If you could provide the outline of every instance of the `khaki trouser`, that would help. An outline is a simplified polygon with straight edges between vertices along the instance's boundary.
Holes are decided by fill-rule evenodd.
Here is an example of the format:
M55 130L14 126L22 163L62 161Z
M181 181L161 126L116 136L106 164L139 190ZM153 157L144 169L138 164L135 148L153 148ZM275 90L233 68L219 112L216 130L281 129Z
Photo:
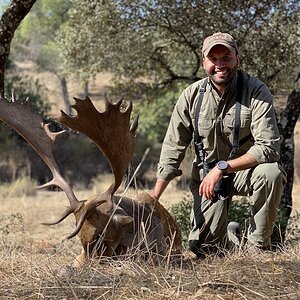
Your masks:
M237 172L234 181L233 195L250 196L249 204L251 215L250 225L247 234L247 240L259 247L266 247L270 246L273 227L277 217L277 209L279 205L285 180L285 173L281 166L276 163L263 163L254 168ZM210 200L204 199L198 194L199 182L191 181L190 188L194 198L194 206L191 213L192 227L189 237L190 249L197 254L201 255L202 252L213 251L220 247L222 248L226 247L227 239L228 211L231 198L225 201L218 201L214 203Z

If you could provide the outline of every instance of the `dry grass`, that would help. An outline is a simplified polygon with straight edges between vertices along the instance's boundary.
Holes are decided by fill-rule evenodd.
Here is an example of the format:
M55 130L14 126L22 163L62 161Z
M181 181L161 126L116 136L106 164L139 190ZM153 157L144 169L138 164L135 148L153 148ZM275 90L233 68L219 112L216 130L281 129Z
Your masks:
M105 259L92 261L90 265L79 271L74 271L70 266L72 253L63 247L43 250L23 247L9 248L9 253L1 258L1 282L0 295L1 299L149 299L279 299L299 299L300 295L299 288L299 251L291 250L285 253L275 255L271 254L261 255L255 257L239 254L222 258L209 258L204 261L185 260L180 262L175 266L163 264L156 265L151 262L136 261L130 258L120 260ZM5 250L5 245L0 248Z
M141 255L134 256L130 255L116 259L103 258L99 260L92 260L89 265L78 271L74 271L71 266L74 259L80 252L80 245L78 239L65 240L66 235L70 233L74 225L72 217L60 224L50 228L39 224L43 221L52 219L59 215L67 202L63 193L55 192L39 191L36 196L21 196L1 201L0 226L0 299L149 299L253 299L300 299L299 289L300 275L299 244L289 248L280 253L266 253L253 256L246 253L239 253L225 256L221 258L212 256L204 260L194 260L190 253L186 252L183 256L175 259L167 257L159 261L150 259L144 260L140 259ZM76 192L81 199L86 197L85 191Z

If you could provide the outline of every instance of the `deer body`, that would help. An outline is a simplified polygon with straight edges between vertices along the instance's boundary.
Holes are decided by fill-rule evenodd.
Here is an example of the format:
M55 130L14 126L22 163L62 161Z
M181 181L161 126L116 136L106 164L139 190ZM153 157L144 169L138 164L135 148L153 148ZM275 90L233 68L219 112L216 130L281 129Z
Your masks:
M135 200L114 195L121 183L125 172L134 152L135 140L135 132L137 128L137 117L130 126L131 103L125 109L121 107L121 101L115 104L106 101L106 108L104 112L98 112L89 98L82 100L74 98L77 104L71 106L77 111L77 116L71 116L62 112L57 121L88 136L98 147L106 157L114 175L114 181L106 192L93 196L87 201L79 201L70 186L60 173L59 168L53 156L52 149L57 136L63 132L50 132L48 125L44 124L42 116L32 112L27 104L16 103L13 98L11 102L0 98L0 119L19 133L29 143L45 162L53 175L53 179L39 188L55 185L62 188L71 204L57 221L43 224L50 225L57 224L73 213L76 220L76 228L67 238L72 238L78 234L83 248L82 253L77 257L75 266L81 266L89 256L110 256L124 253L131 247L138 247L138 249L146 249L164 255L170 248L172 253L179 253L181 249L181 240L180 233L175 221L163 206L146 193L140 194Z
M84 222L78 234L83 248L82 252L75 260L74 267L80 267L85 263L89 257L111 256L124 254L130 249L137 249L151 251L162 255L166 255L168 250L172 248L171 252L178 255L182 249L180 232L174 220L164 207L159 203L155 203L154 199L144 192L135 199L131 199L126 197L116 196L113 197L113 214L106 212L105 205L100 205L91 212ZM76 220L79 220L81 211L75 214Z

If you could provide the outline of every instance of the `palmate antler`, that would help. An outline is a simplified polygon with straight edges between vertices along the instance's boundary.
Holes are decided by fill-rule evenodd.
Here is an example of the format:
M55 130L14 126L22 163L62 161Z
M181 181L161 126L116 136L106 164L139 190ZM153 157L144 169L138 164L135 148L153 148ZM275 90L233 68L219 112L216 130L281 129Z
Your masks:
M137 116L129 128L132 106L131 102L125 110L121 111L121 101L115 104L106 101L106 106L105 111L101 113L97 111L88 96L85 100L74 98L76 104L72 106L77 112L77 116L70 116L61 111L61 115L57 120L61 123L88 136L100 149L108 159L114 175L115 181L107 191L94 197L83 209L75 230L68 238L75 236L80 230L84 221L92 209L104 202L107 202L107 210L111 209L112 205L112 197L114 193L120 185L129 162L133 156L135 140L135 133L138 122ZM83 201L78 201L72 189L61 175L58 167L52 152L53 147L56 137L64 132L53 133L49 129L48 124L44 124L42 116L30 110L28 103L22 104L13 101L9 102L4 99L0 99L0 120L7 124L19 133L35 150L51 170L53 177L51 181L41 186L43 188L52 185L57 185L65 192L69 200L70 205L58 220L54 222L43 224L51 225L59 223L66 218L69 214L77 212L83 205Z
M61 111L61 115L57 120L61 123L88 136L98 147L103 153L107 159L110 165L116 181L109 187L107 191L94 197L92 201L88 202L83 209L75 230L68 238L75 236L80 230L89 212L104 201L107 201L107 211L111 210L112 206L112 196L121 184L124 174L133 155L135 146L135 134L138 124L138 117L136 116L130 127L130 116L132 109L131 101L125 109L121 111L122 100L114 104L106 100L104 112L99 113L87 96L85 100L74 98L76 104L71 106L77 111L77 116L70 116Z

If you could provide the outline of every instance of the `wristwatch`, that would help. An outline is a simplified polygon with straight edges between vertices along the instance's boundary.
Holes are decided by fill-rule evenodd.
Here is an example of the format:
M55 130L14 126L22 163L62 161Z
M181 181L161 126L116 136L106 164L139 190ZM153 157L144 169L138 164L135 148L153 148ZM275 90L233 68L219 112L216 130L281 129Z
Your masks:
M222 160L217 163L217 167L222 173L222 175L226 175L227 174L227 170L229 166L227 162L223 160Z

